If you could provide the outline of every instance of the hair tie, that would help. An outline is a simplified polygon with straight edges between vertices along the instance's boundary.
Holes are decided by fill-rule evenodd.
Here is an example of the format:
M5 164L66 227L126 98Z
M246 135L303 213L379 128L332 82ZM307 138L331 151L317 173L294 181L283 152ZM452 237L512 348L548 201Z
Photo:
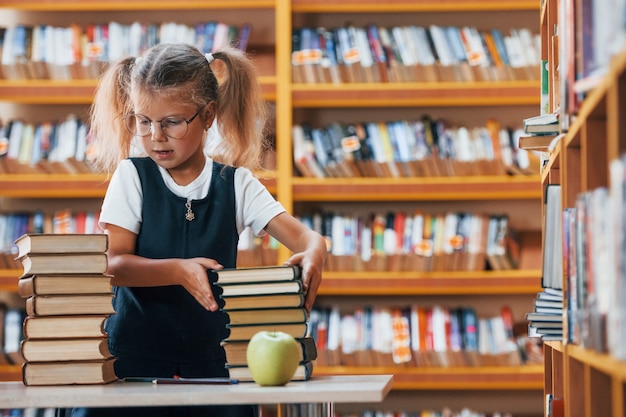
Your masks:
M211 64L214 60L215 59L212 53L205 53L204 55L208 63Z
M138 56L135 60L135 65L139 65L142 60L142 59L141 55L139 58Z

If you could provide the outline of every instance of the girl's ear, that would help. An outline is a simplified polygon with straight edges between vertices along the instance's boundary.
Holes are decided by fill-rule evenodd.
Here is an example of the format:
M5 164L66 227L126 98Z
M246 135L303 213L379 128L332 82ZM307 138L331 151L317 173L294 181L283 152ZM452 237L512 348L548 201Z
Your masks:
M215 119L216 114L215 113L216 104L215 101L210 101L205 107L202 114L202 119L204 122L204 129L207 130L211 127Z

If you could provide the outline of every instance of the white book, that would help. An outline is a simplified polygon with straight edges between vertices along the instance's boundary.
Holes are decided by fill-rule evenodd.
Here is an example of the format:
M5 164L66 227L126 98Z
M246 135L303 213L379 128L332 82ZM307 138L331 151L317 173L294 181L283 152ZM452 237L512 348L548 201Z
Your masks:
M370 144L371 144L374 157L374 160L379 163L383 163L387 162L387 158L383 147L379 129L378 124L374 122L370 122L366 124L366 128L368 135L370 138Z
M401 59L404 66L411 66L416 64L417 62L414 54L412 54L409 48L408 42L404 35L404 31L402 27L394 26L391 31L391 34L393 37L400 53Z
M521 42L518 36L516 36L514 32L509 35L504 36L504 41L506 50L509 57L510 63L513 68L518 68L523 67L528 65L525 55L523 51Z
M447 323L449 320L448 312L443 308L437 305L432 307L432 327L433 345L434 351L439 352L444 352L447 350L446 327Z
M2 47L2 64L5 65L10 66L15 64L14 47L14 42L15 26L10 26L6 28L4 37L4 41Z
M528 65L540 65L541 61L541 54L540 50L536 49L536 46L533 33L527 28L520 28L522 29L513 30L517 35L519 39L522 46L522 50L525 55Z
M426 31L425 27L412 25L413 26L409 26L409 31L413 37L413 43L415 46L416 53L418 62L422 65L432 65L436 63L434 55L428 40Z
M436 25L430 25L430 31L432 39L436 49L437 55L439 57L439 61L441 65L448 66L457 64L458 62L452 53L444 28L440 26Z
M418 249L422 241L423 237L424 217L421 212L416 212L413 216L412 224L411 241L411 251L416 254Z
M112 62L114 62L122 58L125 52L125 44L124 31L123 24L118 22L112 21L109 24L109 38L108 47L109 55L108 59Z
M11 125L11 129L9 133L9 144L7 154L7 158L18 159L20 151L22 138L22 134L24 126L24 122L20 120L14 119Z
M361 65L366 68L370 67L374 64L374 60L365 28L356 27L352 27L349 29L353 30L353 34L359 54L360 60Z
M327 344L326 348L330 351L338 349L340 345L341 319L341 315L339 307L335 305L331 307L329 314L327 333Z
M500 129L499 134L499 138L501 150L501 154L502 160L505 166L509 166L513 165L513 152L510 141L509 132L505 129Z
M393 332L393 324L390 309L386 307L378 307L373 309L373 329L372 334L375 335L373 342L373 349L379 352L388 354L392 352L393 340L394 335Z
M339 215L334 215L332 219L332 227L331 232L332 244L332 248L331 253L336 256L345 256L344 227L344 220L343 216Z
M444 236L443 247L444 253L448 254L452 254L456 248L453 246L454 238L456 235L459 218L458 213L447 213L445 217L444 226Z
M474 149L473 144L471 140L470 134L467 128L462 126L456 130L457 144L457 159L460 161L467 162L475 160Z
M86 124L79 121L77 121L76 143L76 147L74 157L78 161L84 161L86 157L88 136L88 128Z
M340 345L343 353L350 354L355 352L360 343L359 338L359 334L360 326L353 314L344 314L340 320Z
M468 238L467 249L468 253L473 254L480 254L483 250L483 241L486 237L482 234L484 222L487 220L483 216L479 215L472 215L471 218L470 223L469 240Z
M484 144L478 128L472 128L470 132L471 141L472 141L475 160L483 160L487 159L486 156L486 152L484 148Z
M372 254L372 230L370 226L364 224L361 230L360 248L361 254L361 259L365 262L370 261Z
M407 46L407 50L409 57L410 61L415 65L421 65L424 64L420 61L418 53L418 48L417 44L418 40L414 34L412 28L409 26L404 26L401 28L402 32L402 36Z
M18 158L18 161L23 164L30 164L31 162L33 152L35 131L34 130L34 125L30 123L23 124L22 137L20 141L20 146Z

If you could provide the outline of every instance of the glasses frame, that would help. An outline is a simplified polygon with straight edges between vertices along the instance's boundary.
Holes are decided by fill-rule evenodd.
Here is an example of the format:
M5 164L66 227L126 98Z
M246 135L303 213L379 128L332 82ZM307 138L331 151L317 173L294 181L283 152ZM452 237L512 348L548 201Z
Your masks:
M172 137L167 134L164 129L163 122L164 121L171 118L175 118L175 116L168 116L160 120L153 120L142 114L137 113L133 113L124 115L123 119L125 120L124 124L126 128L133 136L141 137L145 137L155 134L153 129L154 123L158 123L160 129L164 136L169 139L178 140L183 138L188 134L189 124L193 122L202 111L204 107L202 107L192 116L188 119L181 117L180 119L186 123L187 130L182 136L178 137ZM126 121L129 117L136 117L138 116L142 117L150 122L150 126L149 130L146 134L142 135L132 131L130 127Z

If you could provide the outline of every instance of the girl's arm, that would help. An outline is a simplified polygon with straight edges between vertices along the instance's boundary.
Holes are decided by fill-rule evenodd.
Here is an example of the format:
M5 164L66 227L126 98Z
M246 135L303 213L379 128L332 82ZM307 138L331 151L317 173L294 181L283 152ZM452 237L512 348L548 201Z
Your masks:
M300 265L302 268L304 286L306 294L305 307L309 313L313 305L318 289L322 279L322 273L327 253L326 245L322 236L316 232L310 229L286 212L283 212L272 219L265 228L266 231L294 253L285 263L287 265Z
M182 285L206 310L215 311L219 308L213 296L207 275L207 269L221 269L222 265L212 259L204 258L179 259L175 258L167 259L149 259L135 255L136 234L126 229L106 223L105 230L109 238L109 246L107 251L108 261L107 273L113 275L111 281L112 285L142 287L151 286Z

